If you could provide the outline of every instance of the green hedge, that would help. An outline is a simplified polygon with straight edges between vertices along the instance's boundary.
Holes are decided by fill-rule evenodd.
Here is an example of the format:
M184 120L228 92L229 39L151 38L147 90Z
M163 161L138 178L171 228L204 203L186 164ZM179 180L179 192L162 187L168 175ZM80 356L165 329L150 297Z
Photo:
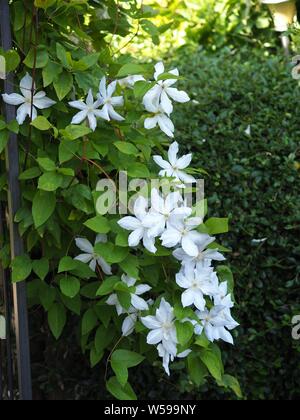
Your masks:
M176 137L197 155L199 166L207 169L210 175L206 180L206 191L212 213L221 216L231 214L231 235L224 240L233 251L229 258L236 280L236 299L239 305L235 312L241 324L234 348L225 349L227 371L233 374L240 380L245 396L252 399L287 399L300 397L300 344L291 339L291 319L294 314L300 314L300 246L299 242L300 224L300 114L299 109L300 89L291 77L290 68L279 56L267 57L262 52L254 54L254 50L244 50L238 53L225 52L215 55L182 50L179 60L183 74L189 75L185 88L198 103L192 103L188 109L181 109L176 118L176 126L182 127ZM206 397L223 397L219 390L208 387ZM250 125L251 136L245 132ZM255 242L264 238L265 242Z

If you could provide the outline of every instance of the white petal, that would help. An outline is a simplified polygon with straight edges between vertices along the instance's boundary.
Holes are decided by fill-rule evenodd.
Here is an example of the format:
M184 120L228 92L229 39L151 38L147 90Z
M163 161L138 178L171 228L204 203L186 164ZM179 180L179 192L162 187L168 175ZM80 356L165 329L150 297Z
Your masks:
M77 238L75 239L76 245L81 251L82 251L86 253L93 254L94 251L93 248L92 244L86 239L84 238Z
M144 128L148 130L154 129L157 125L158 124L158 120L156 116L155 117L147 118L145 119L144 124Z
M164 160L163 159L161 156L153 156L153 159L157 165L164 169L169 170L167 169L171 169L171 167L170 163Z
M111 102L112 106L116 106L116 107L120 106L124 106L124 98L121 96L117 97L113 97L111 100Z
M196 179L193 176L189 175L182 171L177 171L177 174L178 178L186 184L188 185L189 184L197 183Z
M133 314L126 317L122 325L122 335L126 337L133 333L135 325L137 320L137 316L134 314Z
M161 114L157 116L158 120L158 124L162 132L163 131L168 137L173 138L174 138L174 132L175 128L174 125L170 119L166 115L162 114Z
M182 237L179 231L177 230L172 228L168 228L161 236L162 244L164 247L170 248L174 247L180 243Z
M79 124L84 121L87 117L87 111L85 110L86 111L81 111L74 116L71 122L71 124Z
M90 269L95 272L96 270L96 260L94 259L93 258L89 265Z
M194 294L192 289L188 289L182 293L181 299L183 307L187 307L192 305L194 302Z
M134 294L131 294L131 303L133 307L139 310L144 311L142 310L147 310L149 309L148 305L146 301L140 297Z
M181 272L176 275L176 283L182 288L186 289L190 288L191 284L191 283Z
M189 255L193 257L197 257L198 255L198 248L195 244L191 239L189 235L184 235L182 239L182 247L185 252Z
M149 285L145 284L141 284L137 286L136 285L136 289L135 294L138 295L138 296L143 294L151 290L152 289Z
M92 89L89 90L86 100L86 103L88 106L89 107L93 106L94 102L94 98L93 96Z
M186 169L190 164L192 160L192 154L182 156L180 159L178 159L176 166L181 170Z
M36 95L33 99L33 105L39 109L46 109L56 104L56 102L46 97L42 98L36 98Z
M140 242L143 237L144 231L143 227L134 231L130 234L128 239L128 243L130 247L136 247Z
M90 127L92 131L95 131L97 127L97 121L95 116L94 113L89 112L87 115L88 120L89 124L89 128Z
M161 325L156 318L157 317L151 316L147 316L145 317L141 317L141 321L145 327L147 327L149 329L157 329L161 327Z
M92 256L91 254L81 254L76 257L73 259L80 261L84 263L89 263L93 257Z
M175 88L170 88L170 87L166 89L167 94L175 101L179 103L185 103L190 101L190 99L188 95L184 91L180 91Z
M107 104L107 108L109 115L111 118L112 119L118 121L123 121L126 119L116 112L112 106L113 105Z
M155 80L157 80L159 76L165 72L165 68L163 62L160 62L155 65L155 71L154 76Z
M82 101L71 101L70 103L69 101L69 106L71 106L73 108L78 109L82 111L87 109L87 105Z
M32 89L33 89L35 93L36 87L31 76L27 73L26 74L22 79L20 82L20 89L24 97L28 99L31 99L32 95Z
M177 157L179 150L179 145L176 141L172 143L169 148L168 155L169 161L172 166L175 166L177 163Z
M25 102L25 98L19 94L15 93L9 95L8 94L4 94L2 95L3 99L4 102L10 105L12 105L17 106L22 104Z
M118 222L119 226L120 226L124 229L131 231L142 228L140 220L137 219L137 218L130 216L128 216L123 218L119 221Z
M19 107L17 111L17 116L16 118L19 125L22 125L24 122L28 114L29 118L31 115L31 108L30 104L26 103L25 103Z
M146 249L151 253L155 254L157 250L157 248L155 246L155 238L149 237L147 233L145 232L143 236L143 244Z
M197 309L201 311L205 310L206 302L201 292L202 291L196 290L194 294L194 303Z
M100 243L107 243L108 239L106 234L97 234L95 242L95 244Z
M143 99L143 104L145 108L148 112L155 113L159 112L160 110L159 105L159 101L161 93L161 88L158 84L148 91L145 95Z
M103 119L107 121L110 121L110 118L108 113L108 109L106 105L101 109L102 110L96 109L94 111L94 115L99 118Z
M98 265L100 266L103 272L107 275L112 275L112 271L111 267L102 257L98 257L97 260Z
M151 345L153 345L157 344L162 341L163 336L162 331L159 327L159 329L155 329L150 332L147 337L147 343Z
M107 98L106 83L106 79L107 78L103 77L100 82L99 89L100 94L102 98L102 99L106 99Z
M172 103L167 94L164 90L161 95L161 109L168 115L170 115L173 111L173 107Z
M107 95L108 97L112 97L113 93L115 92L117 85L117 81L114 81L110 83L107 88Z

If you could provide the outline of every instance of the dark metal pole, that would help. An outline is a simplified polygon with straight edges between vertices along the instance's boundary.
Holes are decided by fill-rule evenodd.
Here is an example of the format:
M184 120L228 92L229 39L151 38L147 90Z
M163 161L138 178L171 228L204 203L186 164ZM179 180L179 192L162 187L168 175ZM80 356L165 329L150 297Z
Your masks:
M24 282L13 285L14 305L15 322L18 363L19 392L21 400L32 400L32 394L29 336L26 289L26 283ZM17 211L21 205L21 193L18 179L19 173L19 159L17 137L15 134L11 134L9 142L7 147L6 158L8 178L8 188L9 222L11 250L11 254L12 258L23 254L24 250L23 243L18 231L18 227L14 222L14 218ZM0 17L2 46L4 50L8 50L12 48L12 40L10 22L10 13L8 0L0 0ZM6 104L5 109L6 117L8 122L15 120L16 115L15 111L15 107ZM13 74L9 74L4 82L5 92L9 94L13 92Z

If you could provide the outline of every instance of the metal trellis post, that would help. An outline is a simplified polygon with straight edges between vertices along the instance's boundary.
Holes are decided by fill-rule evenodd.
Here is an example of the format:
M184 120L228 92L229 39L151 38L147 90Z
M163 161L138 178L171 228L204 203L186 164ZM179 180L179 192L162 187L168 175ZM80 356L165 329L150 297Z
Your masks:
M18 369L19 391L21 400L32 400L32 394L29 336L26 289L26 284L24 282L13 285L15 327L17 351L17 363ZM12 258L23 254L24 250L23 243L19 233L17 225L14 222L15 215L21 204L21 193L18 179L19 173L19 159L17 137L15 134L11 134L8 144L6 154L6 162L8 178L8 189L9 225L10 234L11 254ZM0 0L0 14L1 36L2 47L6 51L12 49L12 39L10 23L10 12L8 0ZM16 116L15 107L5 104L5 111L7 122L14 120ZM13 74L9 74L4 82L5 92L9 94L13 92Z

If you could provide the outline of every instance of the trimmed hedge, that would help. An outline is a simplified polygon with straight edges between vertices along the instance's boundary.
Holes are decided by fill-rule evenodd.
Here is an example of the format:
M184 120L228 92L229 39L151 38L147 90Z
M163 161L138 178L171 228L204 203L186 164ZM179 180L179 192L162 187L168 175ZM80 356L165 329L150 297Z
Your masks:
M245 397L251 399L290 399L300 397L300 343L291 339L291 320L294 314L300 314L299 288L300 284L300 246L299 242L300 220L300 122L299 107L300 89L291 76L290 68L280 56L269 57L260 52L245 49L238 53L224 51L217 55L209 55L201 51L182 50L179 60L183 74L189 75L185 89L193 93L194 103L187 109L180 110L176 117L176 126L181 127L177 136L187 149L196 153L200 167L205 167L210 176L206 180L206 193L212 213L220 216L231 215L231 235L226 237L224 244L233 249L229 259L235 275L237 308L235 314L241 325L239 329L235 347L225 349L227 371L235 375L240 381ZM222 392L210 386L204 397L223 398ZM263 242L256 241L268 238Z

